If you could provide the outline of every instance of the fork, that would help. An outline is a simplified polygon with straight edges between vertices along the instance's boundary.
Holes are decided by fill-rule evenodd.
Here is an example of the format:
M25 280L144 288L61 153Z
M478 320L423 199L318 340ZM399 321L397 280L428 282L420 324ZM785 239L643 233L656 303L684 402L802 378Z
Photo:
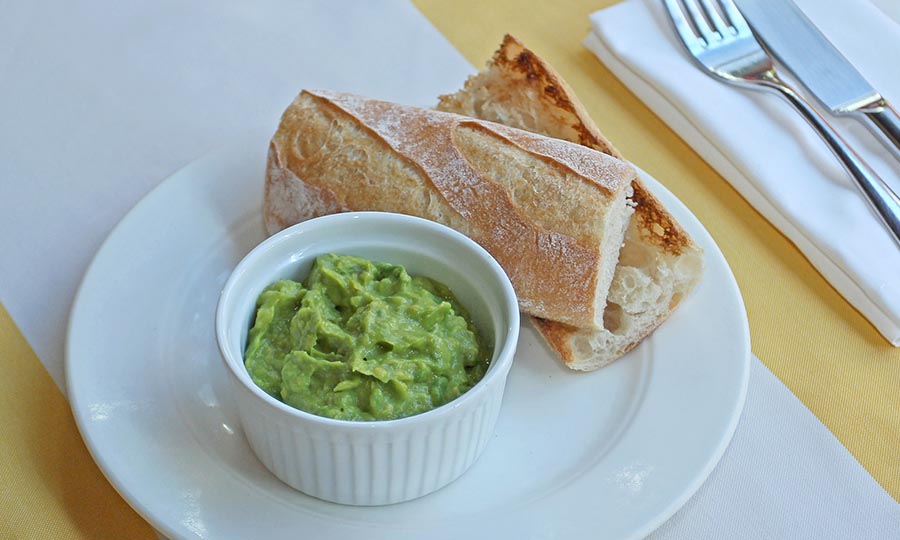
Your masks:
M759 42L732 0L663 0L677 32L690 55L705 72L713 77L734 85L772 91L782 96L796 108L810 125L816 130L855 181L873 209L892 235L896 243L900 246L900 198L847 143L809 103L779 77L771 57Z

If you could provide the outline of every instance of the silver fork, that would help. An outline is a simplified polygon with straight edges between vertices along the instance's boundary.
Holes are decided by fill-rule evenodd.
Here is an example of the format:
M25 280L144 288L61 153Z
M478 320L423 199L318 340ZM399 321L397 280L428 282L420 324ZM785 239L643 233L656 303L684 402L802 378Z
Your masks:
M819 113L790 86L780 79L774 67L772 59L760 44L738 9L731 0L667 0L663 0L676 30L691 56L709 75L735 85L774 91L791 103L820 135L855 181L876 213L900 247L900 198L836 132Z

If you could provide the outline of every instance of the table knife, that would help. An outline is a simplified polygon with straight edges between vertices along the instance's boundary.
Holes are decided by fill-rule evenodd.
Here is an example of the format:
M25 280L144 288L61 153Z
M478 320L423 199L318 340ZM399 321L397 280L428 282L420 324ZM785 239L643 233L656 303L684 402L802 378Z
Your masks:
M894 109L826 38L791 0L735 0L741 12L767 47L823 105L837 115L852 115L865 120L867 124L900 161L900 117Z

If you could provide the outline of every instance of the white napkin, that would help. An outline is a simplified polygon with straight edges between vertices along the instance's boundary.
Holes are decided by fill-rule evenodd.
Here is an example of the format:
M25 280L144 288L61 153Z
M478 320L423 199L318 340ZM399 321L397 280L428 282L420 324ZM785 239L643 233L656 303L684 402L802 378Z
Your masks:
M618 78L739 191L766 218L796 245L824 277L896 347L900 344L900 251L829 149L788 103L776 95L727 85L706 75L688 59L659 0L630 0L591 14L592 31L584 42ZM880 93L896 106L900 106L900 70L884 55L900 52L900 25L868 0L795 0L799 6ZM826 117L896 191L900 192L900 165L860 122L851 118Z

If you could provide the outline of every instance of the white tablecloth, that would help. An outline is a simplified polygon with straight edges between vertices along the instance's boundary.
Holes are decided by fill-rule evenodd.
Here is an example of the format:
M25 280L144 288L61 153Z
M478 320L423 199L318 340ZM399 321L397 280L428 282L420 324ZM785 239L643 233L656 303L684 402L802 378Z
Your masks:
M71 3L57 0L5 4L0 21L0 211L0 298L56 382L62 386L65 325L75 290L94 252L114 225L144 194L175 170L245 130L263 125L274 129L282 109L302 87L320 87L354 92L419 105L431 105L437 94L455 89L473 69L408 2L309 2L268 0L250 3L156 1ZM712 476L691 501L653 536L657 538L900 538L900 508L834 438L758 360L754 359L746 409L732 444Z

